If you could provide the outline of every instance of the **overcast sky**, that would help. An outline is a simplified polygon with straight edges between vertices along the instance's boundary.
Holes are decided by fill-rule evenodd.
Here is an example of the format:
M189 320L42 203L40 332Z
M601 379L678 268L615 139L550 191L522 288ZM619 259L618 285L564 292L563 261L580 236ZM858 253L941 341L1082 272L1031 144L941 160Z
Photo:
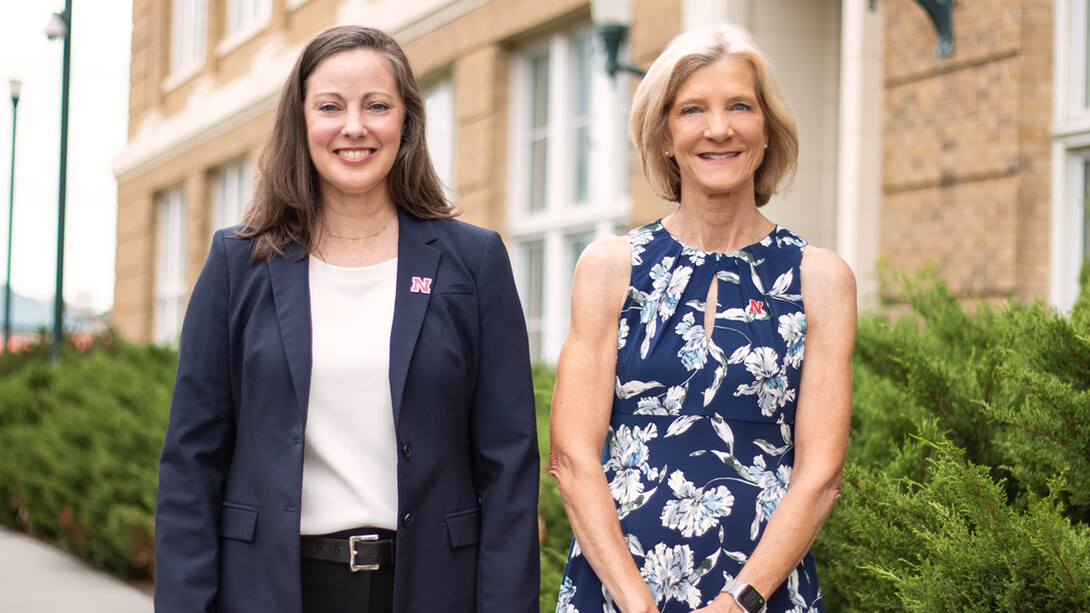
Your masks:
M126 136L132 0L72 0L73 4L64 279L64 298L71 306L85 296L98 311L108 310L113 302L117 186L111 170L112 159L124 149ZM0 222L0 286L6 262L12 138L12 109L8 80L16 75L24 81L17 114L14 210L11 285L15 292L51 302L55 291L61 105L62 41L49 41L43 32L52 12L64 11L64 0L5 0L0 23L0 116L0 184L2 191Z

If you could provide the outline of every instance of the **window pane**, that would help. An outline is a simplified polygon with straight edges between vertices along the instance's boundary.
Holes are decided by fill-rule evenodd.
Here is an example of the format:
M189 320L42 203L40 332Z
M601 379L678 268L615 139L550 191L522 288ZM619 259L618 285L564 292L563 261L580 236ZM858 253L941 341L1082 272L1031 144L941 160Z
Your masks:
M545 53L530 59L530 96L531 106L530 110L529 175L527 200L529 212L538 212L544 210L546 205L546 187L548 172L549 97L548 92L549 66L549 56Z
M546 190L548 163L548 139L540 139L531 143L529 173L530 171L528 210L532 212L539 212L545 210L546 200Z
M574 164L573 173L572 193L573 201L577 204L586 203L589 199L590 133L590 126L584 125L575 128L572 145L574 149L574 153L571 158Z
M530 59L531 83L531 127L535 129L546 127L548 122L549 104L548 90L549 68L549 57L546 53Z
M534 240L521 244L523 268L523 307L525 311L527 328L529 339L531 359L536 362L542 360L545 304L544 297L545 267L545 244L543 240Z
M571 57L572 63L571 69L572 81L570 86L572 105L571 113L572 127L571 154L569 158L574 165L572 169L572 200L578 204L587 202L589 198L589 184L591 136L592 81L593 41L590 31L586 31L573 37Z
M1090 41L1085 36L1076 44L1081 44L1084 56L1083 75L1084 94L1083 107L1090 107ZM1090 7L1084 8L1086 23L1083 25L1087 28L1083 32L1090 37ZM1073 48L1072 53L1076 52Z
M174 343L177 339L181 326L186 288L185 273L185 254L186 250L185 235L185 204L182 190L178 188L169 191L161 197L157 206L157 227L155 297L156 303L153 327L155 340L160 343Z
M249 200L249 183L245 163L239 163L228 166L218 173L213 180L212 223L214 229L224 228L240 223L246 206Z
M1083 255L1084 259L1090 257L1090 159L1083 161L1083 174L1084 186L1082 200L1082 212L1083 226L1082 239Z
M426 114L426 140L430 157L439 179L443 183L448 198L454 201L455 126L452 85L450 79L445 79L424 91Z
M202 62L205 37L205 0L174 0L172 9L171 48L171 72L178 72L190 69Z
M524 260L526 264L525 288L526 292L524 309L528 318L539 318L543 315L544 309L544 241L538 240L523 244Z
M271 0L229 0L227 7L227 33L231 34L249 29L262 22L267 21L271 14Z

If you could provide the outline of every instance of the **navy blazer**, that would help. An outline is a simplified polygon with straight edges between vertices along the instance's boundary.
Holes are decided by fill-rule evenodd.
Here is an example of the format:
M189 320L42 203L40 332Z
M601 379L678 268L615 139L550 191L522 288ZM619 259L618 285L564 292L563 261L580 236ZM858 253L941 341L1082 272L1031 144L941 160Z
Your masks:
M398 613L538 612L539 561L536 511L539 477L536 423L525 325L507 254L498 234L454 220L420 220L403 211L399 215L397 282L390 352L390 382L397 442L398 528L395 557L394 607ZM188 305L181 336L178 372L160 468L156 521L155 609L160 613L201 611L300 613L300 509L305 430L311 369L311 330L308 263L298 245L268 262L250 263L251 241L235 238L231 229L218 231Z

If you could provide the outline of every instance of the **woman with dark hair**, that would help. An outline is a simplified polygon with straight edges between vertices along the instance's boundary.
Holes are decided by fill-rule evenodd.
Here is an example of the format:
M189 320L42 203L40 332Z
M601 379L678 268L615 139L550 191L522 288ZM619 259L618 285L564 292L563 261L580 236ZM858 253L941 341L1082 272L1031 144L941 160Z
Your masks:
M573 285L571 326L559 359L551 422L551 470L559 486L575 536L559 597L557 613L803 612L824 610L810 547L838 497L850 421L851 397L850 359L855 334L856 294L852 272L836 254L816 247L765 217L759 210L789 180L795 168L798 149L796 124L767 62L744 28L715 24L685 32L674 39L651 66L634 97L628 130L653 192L677 207L661 220L589 246L578 262Z
M404 53L391 37L369 27L343 26L327 30L308 42L282 90L272 134L262 155L257 192L240 227L218 231L186 310L177 378L161 463L156 521L156 611L405 612L537 611L539 572L537 525L538 454L526 330L505 248L497 234L455 220L425 149L423 100Z

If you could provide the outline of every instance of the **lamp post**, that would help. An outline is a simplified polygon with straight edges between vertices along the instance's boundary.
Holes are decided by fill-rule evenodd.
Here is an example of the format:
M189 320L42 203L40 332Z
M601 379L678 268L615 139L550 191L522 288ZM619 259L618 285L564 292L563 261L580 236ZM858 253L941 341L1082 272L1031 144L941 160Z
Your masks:
M54 302L54 322L53 335L50 353L50 360L55 362L59 359L64 337L63 323L64 311L63 284L66 189L67 144L71 42L71 8L72 0L66 0L63 13L53 13L45 31L46 35L50 40L63 37L61 124L58 217L57 256L56 267L56 284Z
M627 36L632 22L634 13L633 0L590 0L592 21L597 28L598 34L602 41L606 56L605 70L611 79L620 71L630 72L639 76L644 76L645 72L634 66L620 63L618 58L620 45Z
M9 350L10 344L11 322L11 299L12 295L11 282L11 268L13 228L14 194L15 166L16 123L17 105L21 95L22 81L13 77L9 82L12 105L12 128L11 167L9 193L9 213L7 237L7 248L4 307L4 324L3 335L5 352Z

